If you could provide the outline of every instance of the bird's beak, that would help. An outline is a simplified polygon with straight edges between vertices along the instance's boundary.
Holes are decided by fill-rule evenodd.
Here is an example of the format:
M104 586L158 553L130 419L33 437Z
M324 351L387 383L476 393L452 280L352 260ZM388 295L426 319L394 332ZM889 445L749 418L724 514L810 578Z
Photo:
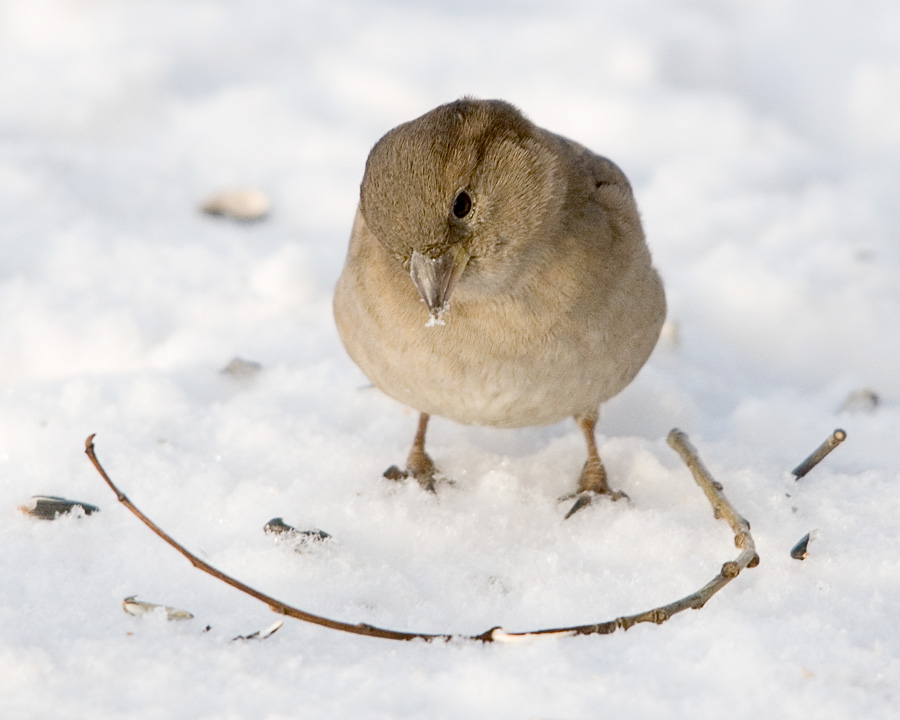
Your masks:
M468 262L470 254L462 245L457 244L435 259L414 250L411 257L410 268L410 275L413 283L429 310L430 318L426 326L443 325L442 315L447 309L450 297L457 282Z

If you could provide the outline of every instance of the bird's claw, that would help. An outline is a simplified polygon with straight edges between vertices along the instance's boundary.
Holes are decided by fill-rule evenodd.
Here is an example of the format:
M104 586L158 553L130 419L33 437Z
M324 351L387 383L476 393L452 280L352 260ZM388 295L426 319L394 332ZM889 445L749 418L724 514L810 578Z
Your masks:
M574 494L565 496L561 500L567 500L575 497L575 502L563 518L568 519L574 514L590 505L599 498L604 497L612 501L617 501L622 499L629 500L628 495L621 491L617 491L609 490L601 492L590 490L585 490Z
M598 493L591 491L579 493L576 497L576 501L563 518L568 519L578 511L592 504Z
M405 470L401 470L397 465L392 465L383 472L383 477L390 480L398 482L408 478L410 474Z

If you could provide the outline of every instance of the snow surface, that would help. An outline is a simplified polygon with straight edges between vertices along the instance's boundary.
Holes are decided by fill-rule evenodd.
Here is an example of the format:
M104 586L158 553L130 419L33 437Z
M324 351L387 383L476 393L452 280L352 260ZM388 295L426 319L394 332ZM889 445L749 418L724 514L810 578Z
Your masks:
M888 718L900 708L900 282L900 6L894 0L841 2L712 1L392 2L5 0L0 10L0 712L2 718L714 718ZM406 457L416 416L371 388L342 350L330 312L368 148L389 128L463 94L510 99L537 122L614 158L633 180L653 252L667 286L672 327L639 377L604 413L599 444L613 482L632 503L600 503L563 523L557 497L573 487L585 450L574 423L510 432L433 420L430 453L456 483L435 496L381 479L382 469ZM95 432L98 457L129 497L170 533L217 567L293 605L339 619L407 630L478 633L498 624L510 631L607 620L679 598L706 583L737 550L664 437L673 425L686 431L736 507L750 520L762 562L725 588L702 609L612 635L506 644L395 642L347 635L291 620L266 640L231 642L277 621L265 606L197 571L117 503L82 453L85 436ZM252 225L201 215L196 207L214 191L256 185L273 198L272 218ZM17 511L34 494L61 495L101 506L93 516L40 522ZM334 538L298 553L261 532L274 515L301 529L322 528ZM847 441L799 484L788 472L837 426L848 430ZM131 595L194 613L187 623L125 614L120 601ZM847 395L867 387L882 398L874 412L838 412ZM218 372L236 356L262 364L258 378L237 380ZM796 540L818 529L803 563L788 556Z

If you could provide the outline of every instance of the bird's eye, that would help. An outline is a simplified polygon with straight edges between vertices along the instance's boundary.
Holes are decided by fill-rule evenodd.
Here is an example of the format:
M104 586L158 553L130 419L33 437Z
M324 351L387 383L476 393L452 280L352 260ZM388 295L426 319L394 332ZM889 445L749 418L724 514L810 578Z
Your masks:
M461 191L456 197L451 210L456 217L461 219L467 216L471 210L472 204L471 196L465 191Z

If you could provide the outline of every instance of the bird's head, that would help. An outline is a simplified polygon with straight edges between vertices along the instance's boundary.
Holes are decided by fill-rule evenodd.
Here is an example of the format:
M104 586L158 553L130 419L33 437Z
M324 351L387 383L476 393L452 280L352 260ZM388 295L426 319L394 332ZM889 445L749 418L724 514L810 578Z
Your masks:
M534 240L542 236L557 216L562 192L553 154L545 145L537 128L506 102L463 99L438 108L387 133L370 152L361 188L360 209L367 225L392 258L406 270L430 313L429 325L440 324L452 296L495 295L514 288L531 253L537 249Z

